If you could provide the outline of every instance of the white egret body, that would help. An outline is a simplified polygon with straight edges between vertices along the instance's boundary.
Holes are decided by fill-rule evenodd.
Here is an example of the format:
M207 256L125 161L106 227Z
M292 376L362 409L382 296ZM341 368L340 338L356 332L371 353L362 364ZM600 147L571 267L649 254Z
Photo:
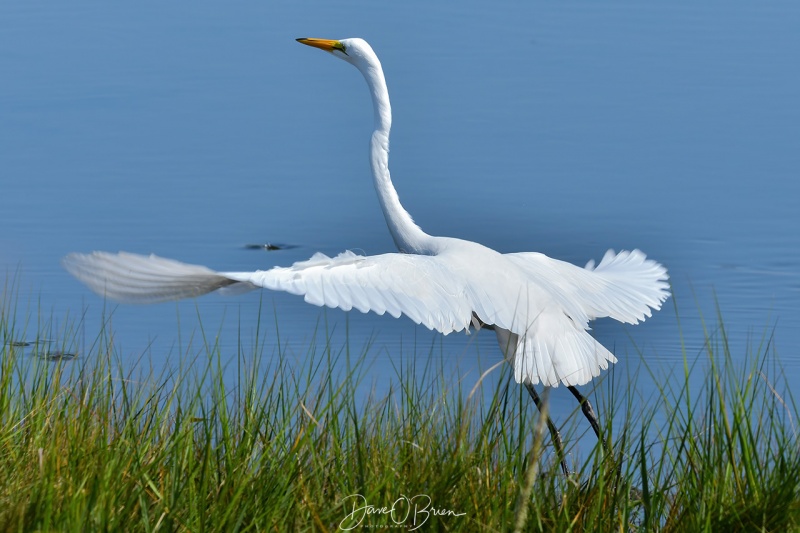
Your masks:
M608 252L596 267L592 262L583 268L536 253L502 254L474 242L425 234L402 206L391 180L388 165L391 107L381 63L367 42L361 39L326 40L298 39L301 43L322 49L358 68L367 82L373 102L375 127L370 144L370 161L375 189L390 232L400 253L364 257L348 251L332 258L318 253L307 261L257 272L219 272L158 257L119 253L70 254L63 260L67 270L95 291L118 301L147 303L198 296L230 285L286 291L303 296L311 304L405 316L443 334L484 326L494 328L506 358L513 364L515 381L531 386L541 382L546 386L569 385L583 385L617 359L588 333L589 321L606 316L633 325L657 311L668 295L667 270L638 251Z

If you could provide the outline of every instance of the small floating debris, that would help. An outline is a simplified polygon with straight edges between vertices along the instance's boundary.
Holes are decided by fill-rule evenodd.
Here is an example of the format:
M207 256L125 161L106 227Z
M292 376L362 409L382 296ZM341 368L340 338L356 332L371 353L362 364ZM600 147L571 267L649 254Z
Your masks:
M77 353L58 351L54 351L50 352L43 352L36 355L41 359L48 361L68 361L73 359L77 357Z
M6 345L13 347L28 347L34 345L50 343L53 341L45 339L38 339L33 341L9 341Z
M246 244L243 248L250 250L261 250L270 251L283 250L296 248L299 246L290 244L272 243L265 243L263 244Z

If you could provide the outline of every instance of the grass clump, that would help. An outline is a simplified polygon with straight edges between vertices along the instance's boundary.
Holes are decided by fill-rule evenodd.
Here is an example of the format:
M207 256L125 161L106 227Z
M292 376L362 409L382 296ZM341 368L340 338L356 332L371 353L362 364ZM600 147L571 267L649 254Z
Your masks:
M709 368L701 390L690 390L687 379L672 379L647 402L636 401L633 394L600 398L612 454L595 447L569 478L562 475L547 441L535 446L533 434L542 431L526 392L505 374L478 385L450 378L431 353L397 363L395 380L381 393L362 387L372 349L352 358L348 345L314 344L296 360L283 351L266 358L258 342L228 358L216 343L204 343L194 363L171 371L135 375L116 362L113 343L105 334L80 359L51 361L32 357L19 346L9 308L0 306L0 480L0 530L265 531L414 530L431 531L558 531L788 531L800 529L800 458L794 424L798 412L784 384L768 381L769 347L754 355L746 366L736 366L725 345L711 349L700 362ZM222 374L236 371L236 387L225 385ZM490 397L477 392L482 385L495 391Z

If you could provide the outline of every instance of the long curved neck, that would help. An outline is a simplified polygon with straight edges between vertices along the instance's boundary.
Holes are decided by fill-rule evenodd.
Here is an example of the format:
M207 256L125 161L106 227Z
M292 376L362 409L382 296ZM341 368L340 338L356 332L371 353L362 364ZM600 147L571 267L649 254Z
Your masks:
M391 180L388 164L389 152L389 138L392 118L388 91L380 63L375 56L367 65L359 67L367 82L373 102L375 127L370 144L370 161L374 184L387 225L397 248L404 253L428 254L433 253L431 246L431 237L415 224L411 216L403 207Z

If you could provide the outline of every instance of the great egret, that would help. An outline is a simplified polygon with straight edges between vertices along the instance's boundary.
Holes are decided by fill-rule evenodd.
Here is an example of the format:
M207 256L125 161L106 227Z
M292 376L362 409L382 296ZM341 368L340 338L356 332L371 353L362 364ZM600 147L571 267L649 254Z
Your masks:
M592 261L583 268L533 252L503 254L475 242L426 234L401 205L388 170L389 139L392 117L388 92L380 61L368 43L358 38L335 40L303 38L298 42L323 50L356 67L367 81L374 109L374 126L370 146L370 161L374 186L389 230L400 253L364 257L347 251L333 258L318 253L306 261L256 272L220 272L155 256L99 252L67 255L62 262L68 271L96 292L118 301L146 303L194 297L226 287L264 288L302 295L311 304L399 316L403 313L415 322L445 334L484 327L494 330L505 358L513 364L515 381L524 384L538 406L540 402L533 386L541 382L546 388L565 384L580 403L596 434L600 437L598 421L587 399L575 387L587 383L617 359L588 333L588 323L595 318L608 317L634 325L658 309L668 296L667 270L637 250L615 253L610 249L596 267ZM562 467L566 470L557 429L547 419L562 461Z

